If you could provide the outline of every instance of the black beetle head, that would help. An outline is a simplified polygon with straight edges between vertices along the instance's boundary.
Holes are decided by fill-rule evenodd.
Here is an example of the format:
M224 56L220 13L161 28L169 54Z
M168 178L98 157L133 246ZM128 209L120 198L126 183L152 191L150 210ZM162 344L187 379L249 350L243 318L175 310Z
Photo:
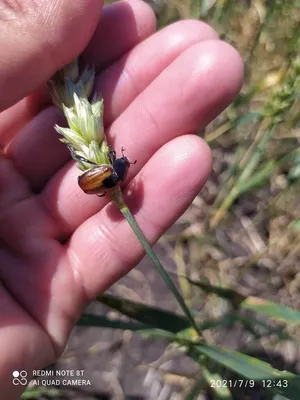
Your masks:
M123 157L115 160L113 164L113 167L118 176L120 181L122 181L126 178L130 164L130 163L127 157Z

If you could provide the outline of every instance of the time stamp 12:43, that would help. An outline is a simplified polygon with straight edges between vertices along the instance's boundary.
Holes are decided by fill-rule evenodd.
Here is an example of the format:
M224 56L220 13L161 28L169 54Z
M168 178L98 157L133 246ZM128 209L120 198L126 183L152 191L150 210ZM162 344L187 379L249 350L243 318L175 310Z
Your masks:
M215 380L211 379L210 382L210 386L212 387L219 388L223 387L234 388L253 388L257 385L264 388L271 388L280 387L284 388L288 387L288 380L284 379L278 380L267 379L259 381L249 380L243 379L229 380L217 379Z

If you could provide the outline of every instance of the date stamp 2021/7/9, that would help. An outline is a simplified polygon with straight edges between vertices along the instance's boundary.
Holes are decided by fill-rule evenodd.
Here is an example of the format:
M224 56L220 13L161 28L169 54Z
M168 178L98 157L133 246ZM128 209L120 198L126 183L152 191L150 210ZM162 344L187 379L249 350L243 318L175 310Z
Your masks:
M233 380L229 379L228 380L220 379L210 379L210 386L213 388L220 388L224 387L233 388L254 388L257 384L257 387L269 388L272 387L281 387L285 388L288 387L288 380L284 379L279 380L273 379L275 380L268 379L262 380L258 382L258 381L243 379L237 379Z
M238 379L227 379L229 380L221 379L210 379L210 386L213 388L221 388L225 387L232 388L254 388L256 383L254 380Z

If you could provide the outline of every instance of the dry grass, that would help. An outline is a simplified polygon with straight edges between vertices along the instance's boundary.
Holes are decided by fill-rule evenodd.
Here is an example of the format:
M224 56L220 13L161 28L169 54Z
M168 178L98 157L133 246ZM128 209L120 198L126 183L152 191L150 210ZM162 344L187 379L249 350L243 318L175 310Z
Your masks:
M246 78L241 94L232 106L206 128L205 137L213 149L214 159L213 173L206 186L195 200L192 206L178 222L183 229L180 235L163 238L174 243L174 258L180 273L184 272L195 278L207 279L211 284L234 288L246 294L267 298L296 308L300 308L300 178L300 160L299 145L300 131L299 108L299 61L297 57L300 47L300 1L228 1L207 1L207 9L202 8L202 18L213 25L222 37L238 49L246 63ZM157 12L161 26L179 17L200 17L201 12L200 1L166 1ZM227 311L223 301L211 294L205 298L185 282L182 290L190 303L202 304L202 318L221 316ZM242 336L234 343L238 347L244 346L247 336ZM299 340L297 331L295 341ZM217 333L215 341L220 340ZM269 341L264 339L264 346ZM286 357L284 349L281 353Z

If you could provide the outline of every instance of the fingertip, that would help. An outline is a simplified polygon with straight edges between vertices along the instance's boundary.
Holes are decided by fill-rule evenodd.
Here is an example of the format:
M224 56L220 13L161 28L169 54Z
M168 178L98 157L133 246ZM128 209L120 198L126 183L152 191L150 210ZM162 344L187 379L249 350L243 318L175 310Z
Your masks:
M172 160L174 167L172 167L178 171L177 175L182 177L185 181L188 187L193 188L194 194L198 193L207 180L212 168L212 155L211 150L205 140L198 136L191 134L187 134L176 138L167 144L169 153L174 155Z
M202 21L194 19L186 19L180 20L175 22L167 27L169 29L174 29L174 32L183 32L189 36L191 35L198 38L199 41L210 40L218 40L219 37L217 32L208 24Z
M230 102L234 99L239 92L242 86L244 77L244 63L239 53L234 47L227 43L223 41L218 41L217 47L219 50L219 63L221 71L224 68L226 79L223 80L224 84L224 88L227 92L227 97Z
M240 91L243 81L244 69L243 62L239 54L231 45L219 40L207 40L193 46L184 52L179 60L174 71L182 70L186 70L184 75L185 79L185 84L178 90L183 102L188 109L193 109L192 104L205 105L206 114L199 114L198 116L202 120L196 119L203 127L213 119L231 103ZM190 113L194 121L194 113ZM195 107L196 112L199 107ZM191 131L195 131L194 126Z
M209 85L214 80L214 87L219 90L219 98L224 98L225 102L229 104L235 97L240 90L243 82L244 70L243 62L238 52L230 45L224 41L216 40L210 40L203 43L203 47L199 53L198 54L200 67L203 73L207 75Z
M172 197L177 201L186 205L197 195L205 183L211 171L212 163L212 156L210 148L202 138L192 134L186 134L173 139L160 148L153 156L145 166L142 172L143 178L147 184L149 192L155 192L157 183L153 178L157 176L165 182L166 187L169 187L172 192Z
M210 147L204 139L198 136L194 135L186 135L188 140L189 140L189 144L191 148L192 157L194 164L193 168L197 171L201 171L201 186L205 183L211 173L213 160L212 156L212 152Z

